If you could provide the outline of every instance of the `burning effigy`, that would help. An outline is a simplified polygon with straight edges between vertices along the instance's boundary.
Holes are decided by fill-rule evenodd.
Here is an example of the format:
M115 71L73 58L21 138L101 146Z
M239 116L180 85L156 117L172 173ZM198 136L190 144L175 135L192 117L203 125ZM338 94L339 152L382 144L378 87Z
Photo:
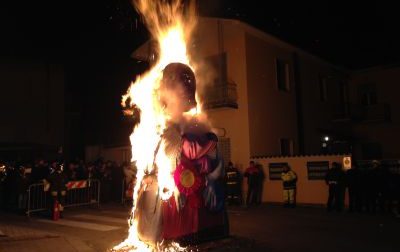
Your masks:
M115 247L114 250L131 251L176 251L185 250L178 244L185 245L227 236L229 231L224 201L223 183L224 171L223 162L217 148L218 139L201 108L197 88L199 84L196 75L197 64L191 60L187 52L187 44L196 22L193 1L186 5L180 0L165 1L137 0L134 5L142 15L153 37L158 43L158 59L148 72L137 78L123 97L122 105L129 107L127 114L134 115L137 122L130 137L132 149L132 162L136 167L136 182L133 194L133 205L129 225L129 234L125 241Z

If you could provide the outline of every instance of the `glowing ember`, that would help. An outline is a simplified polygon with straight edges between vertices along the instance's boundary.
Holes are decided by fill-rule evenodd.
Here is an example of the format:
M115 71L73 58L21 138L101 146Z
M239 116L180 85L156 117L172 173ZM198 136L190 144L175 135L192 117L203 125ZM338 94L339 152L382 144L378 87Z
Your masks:
M162 138L165 129L170 118L162 103L158 92L163 70L169 63L182 63L188 65L195 71L188 57L186 48L187 42L195 24L194 3L184 6L181 0L164 1L136 0L134 5L142 15L151 33L158 43L158 61L146 74L138 78L130 87L122 102L124 107L129 100L131 106L135 106L140 112L140 120L130 137L132 149L132 162L136 165L137 173L133 196L133 206L131 215L129 233L127 239L112 249L124 251L181 251L185 250L176 243L159 242L155 244L146 243L140 240L138 229L137 207L139 192L145 183L144 178L149 174L157 170L158 194L162 200L168 200L176 189L172 173L175 168L175 157L168 157L165 151L165 143ZM197 115L201 112L200 106L185 113L185 117ZM134 114L129 112L125 114Z

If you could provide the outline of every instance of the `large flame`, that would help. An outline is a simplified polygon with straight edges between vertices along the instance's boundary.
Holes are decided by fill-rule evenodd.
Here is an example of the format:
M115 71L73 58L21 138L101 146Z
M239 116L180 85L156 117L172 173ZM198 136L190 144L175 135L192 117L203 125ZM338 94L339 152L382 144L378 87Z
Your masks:
M168 117L163 109L156 92L159 87L163 69L170 63L183 63L190 66L195 73L195 68L187 53L187 44L196 22L196 17L194 11L194 1L185 6L181 0L158 1L152 0L135 0L134 3L137 9L143 16L145 22L154 39L158 42L157 61L148 72L138 78L130 87L122 102L124 106L128 101L140 110L140 123L136 125L134 130L130 137L132 149L132 160L137 168L136 182L133 195L133 205L128 236L126 240L114 248L114 250L135 251L151 251L160 250L160 244L153 246L140 241L138 234L138 221L135 216L136 204L140 187L145 174L152 172L155 164L158 169L158 178L159 194L164 201L171 197L175 187L172 173L175 168L173 160L165 154L163 142L161 136L165 128ZM166 250L171 251L182 250L180 246L174 243ZM200 113L200 107L185 113L189 115L194 115Z

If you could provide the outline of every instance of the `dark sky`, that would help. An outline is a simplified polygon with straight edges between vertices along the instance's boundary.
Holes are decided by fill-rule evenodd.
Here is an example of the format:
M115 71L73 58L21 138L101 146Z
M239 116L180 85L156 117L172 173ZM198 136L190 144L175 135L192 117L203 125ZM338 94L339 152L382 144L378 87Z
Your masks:
M374 65L395 63L400 61L400 38L399 34L400 16L394 6L383 1L318 1L269 1L249 0L245 1L227 0L198 0L201 14L215 16L240 19L337 64L351 68L362 68ZM71 1L11 1L1 7L1 12L2 54L23 55L36 55L54 57L67 57L74 58L101 52L114 58L125 57L144 40L145 30L128 0Z
M66 91L71 94L73 105L67 109L83 111L83 125L86 129L86 142L120 142L126 140L128 127L123 120L119 100L133 78L146 67L129 58L132 51L147 39L147 32L134 9L128 0L107 0L29 1L7 1L0 6L0 58L17 59L31 58L59 62L66 67ZM272 1L250 0L245 1L225 0L198 0L199 10L202 15L239 19L244 21L328 60L335 64L352 69L358 69L376 65L400 63L400 38L399 31L400 18L395 7L382 1L352 1L358 3L352 4L348 1Z
M396 63L400 62L400 36L398 32L400 21L400 16L396 7L383 1L294 1L281 0L277 1L246 1L225 0L215 8L214 15L222 15L240 19L324 58L336 64L351 68L362 68L375 65ZM266 6L259 6L261 2Z

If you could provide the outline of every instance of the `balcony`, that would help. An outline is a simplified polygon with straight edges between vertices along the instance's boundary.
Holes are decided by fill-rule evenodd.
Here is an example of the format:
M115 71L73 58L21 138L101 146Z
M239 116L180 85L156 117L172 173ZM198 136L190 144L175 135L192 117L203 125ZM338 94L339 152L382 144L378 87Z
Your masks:
M344 121L361 122L361 123L368 122L387 122L391 120L391 114L390 105L382 103L371 105L366 106L358 104L343 103L345 104L336 104L333 108L333 121L336 122Z
M233 108L236 109L238 108L237 97L237 91L236 84L231 82L230 83L228 82L227 84L214 86L207 88L204 94L203 101L204 101L203 105L204 109L229 108Z

